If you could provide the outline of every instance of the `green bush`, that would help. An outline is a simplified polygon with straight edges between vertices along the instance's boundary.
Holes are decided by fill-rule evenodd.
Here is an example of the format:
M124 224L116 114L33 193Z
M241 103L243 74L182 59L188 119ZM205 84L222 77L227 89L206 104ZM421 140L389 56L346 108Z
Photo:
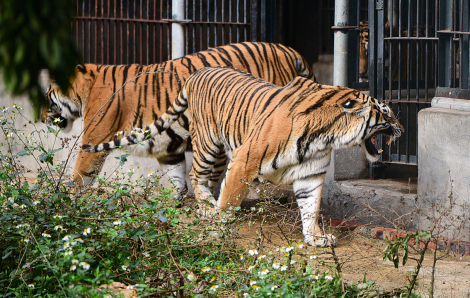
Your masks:
M197 214L198 205L177 208L172 189L158 189L160 176L149 173L148 177L140 176L135 180L133 167L126 171L122 161L116 172L108 176L98 176L95 185L85 189L76 189L65 175L69 160L60 163L55 156L60 148L47 149L43 142L46 138L58 141L58 127L49 127L45 130L34 129L29 136L15 127L15 119L21 116L21 107L15 106L9 109L3 108L1 112L2 131L6 141L1 144L0 171L0 220L2 228L0 232L0 294L4 297L64 297L113 297L121 294L102 286L121 281L140 296L151 295L161 297L345 297L367 296L374 287L373 282L345 288L332 261L328 271L324 269L326 251L316 255L308 255L301 245L290 240L291 246L268 249L256 241L240 243L237 238L237 227L244 223L238 207L231 209L237 216L223 213L213 218L202 218ZM23 156L33 156L39 171L36 181L26 181L25 168L20 161ZM264 208L258 208L252 216L262 216ZM18 145L25 149L16 153L11 149Z

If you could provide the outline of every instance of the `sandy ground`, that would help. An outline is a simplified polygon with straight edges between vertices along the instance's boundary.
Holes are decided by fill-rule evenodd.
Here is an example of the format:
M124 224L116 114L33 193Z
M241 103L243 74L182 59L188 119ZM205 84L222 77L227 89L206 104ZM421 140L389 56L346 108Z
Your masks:
M408 261L405 266L400 266L397 270L392 262L382 259L382 252L387 244L383 241L365 237L354 231L331 231L338 237L338 245L335 249L335 252L343 264L342 268L344 280L349 284L356 283L363 280L365 274L368 281L375 280L378 290L389 291L406 285L409 272L413 271L416 263L413 259ZM451 254L438 253L437 257L442 258L436 264L434 297L470 297L470 257ZM429 297L433 259L433 252L427 252L418 279L418 285L415 292L424 297ZM267 235L264 244L267 250L289 245L276 225L264 225L262 234ZM259 222L252 222L251 227L246 220L244 225L239 231L241 242L247 244L259 237L260 233ZM283 233L295 239L303 239L302 233L296 229L285 227ZM303 253L309 253L324 251L322 249L304 246ZM285 232L291 230L290 234ZM415 254L410 257L417 257Z

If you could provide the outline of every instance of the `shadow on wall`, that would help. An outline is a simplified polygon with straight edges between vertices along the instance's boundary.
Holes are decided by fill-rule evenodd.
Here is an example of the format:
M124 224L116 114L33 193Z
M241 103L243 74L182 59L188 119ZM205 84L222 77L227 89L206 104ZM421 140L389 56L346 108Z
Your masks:
M333 85L333 55L319 55L318 60L318 61L313 64L312 68L315 75L319 83L329 85Z

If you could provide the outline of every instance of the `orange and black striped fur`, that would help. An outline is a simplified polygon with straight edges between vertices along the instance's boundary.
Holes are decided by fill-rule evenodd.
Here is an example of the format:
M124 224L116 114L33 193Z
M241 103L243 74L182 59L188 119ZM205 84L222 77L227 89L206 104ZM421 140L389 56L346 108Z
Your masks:
M389 135L389 141L401 135L404 130L388 106L353 89L322 85L298 76L284 87L279 87L238 70L225 67L209 67L194 73L186 82L174 103L162 117L146 128L147 132L134 135L112 143L83 147L87 151L96 152L118 146L130 145L149 137L153 137L160 134L183 115L189 118L193 152L193 166L190 176L198 199L211 199L212 191L226 164L226 158L230 159L226 175L218 202L212 201L218 208L225 209L231 206L238 206L247 189L247 184L258 178L276 183L293 184L294 193L301 211L305 241L310 244L322 246L328 243L327 238L334 242L334 237L323 237L317 222L319 214L321 196L325 174L328 168L332 149L359 145L363 148L369 160L376 161L380 154L370 140L375 134Z
M65 95L52 84L47 94L50 101L50 108L43 111L42 122L50 123L56 118L63 120L60 125L65 131L72 126L72 121L84 116L83 144L98 144L112 141L121 137L118 132L122 131L124 136L129 135L134 128L140 128L154 121L168 109L180 90L185 81L193 72L208 66L230 66L250 73L276 85L284 86L298 75L315 81L315 78L305 59L293 49L279 44L252 42L247 42L218 47L162 63L145 66L133 64L116 66L87 64L76 66L75 76L71 81L71 87ZM156 139L147 140L144 146L138 146L132 154L149 155L157 158L164 172L168 172L170 179L181 191L186 187L184 151L190 150L188 120L184 115ZM91 154L79 151L74 170L74 180L80 183L91 180L99 173L107 153Z

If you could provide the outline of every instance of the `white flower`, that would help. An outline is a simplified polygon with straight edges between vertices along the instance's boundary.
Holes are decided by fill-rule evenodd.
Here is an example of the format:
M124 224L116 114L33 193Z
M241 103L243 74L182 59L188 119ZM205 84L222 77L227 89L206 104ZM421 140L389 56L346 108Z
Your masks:
M125 271L127 271L128 266L124 265L122 265L121 268Z
M187 277L188 280L191 281L192 281L196 279L196 277L194 273L190 272Z
M63 216L58 215L60 214L56 214L55 213L54 218L60 218Z
M244 256L242 255L240 255L240 260L243 260L244 258Z
M295 248L291 246L292 247L287 247L286 250L286 252L290 252L291 251Z
M82 234L85 236L86 236L91 233L91 228L88 228L84 229L84 230Z
M271 288L271 291L273 291L277 288L279 287L277 285L273 285Z
M258 251L255 249L251 249L253 250L249 250L249 253L251 256L258 255Z
M32 204L35 205L39 204L39 200L34 200Z
M296 261L295 260L291 260L290 264L292 265L296 263Z
M34 289L35 288L34 284L28 284L28 287Z
M67 241L64 245L64 250L67 249L72 249L69 243Z
M116 133L115 136L119 136L123 134L123 131L120 131Z
M13 197L9 197L8 200L8 202L13 203L14 203L14 198Z
M209 267L205 267L200 270L203 272L210 272L211 270L211 268Z
M71 267L70 265L70 271L75 271L77 267L76 265L72 265Z
M249 294L248 293L244 293L243 296L244 297L249 297Z
M265 269L257 273L260 275L266 275L270 272L269 271L268 269Z
M116 220L112 223L115 225L120 225L121 223L121 221L120 220Z
M61 119L59 118L54 118L53 123L57 123L61 121Z
M255 267L253 266L249 266L247 270L250 271Z
M261 255L257 258L259 259L263 259L267 256L265 255Z
M303 244L299 244L298 247L300 249L304 248L303 247Z
M128 173L134 173L134 169L133 168L129 168L127 172Z
M210 289L210 290L215 291L218 289L218 285L212 285Z
M72 250L70 250L66 252L65 253L66 256L71 255L73 254Z
M313 279L318 280L319 278L317 275L313 274L314 275L310 275L309 278Z
M134 285L129 285L125 288L128 289L134 289Z
M81 265L84 270L88 270L90 267L90 265L88 263L84 262L80 262L79 265L80 267Z
M148 177L152 177L154 175L152 171L149 171Z
M70 239L70 235L67 235L61 240L66 241Z
M29 243L31 241L28 239L21 239L21 242Z
M252 286L258 283L256 282L258 281L251 280L250 281L250 286Z
M275 261L272 265L273 268L275 269L279 269L280 267L280 265L276 262Z
M72 264L77 264L80 262L76 259L73 259L72 262Z
M47 238L51 238L51 235L46 233L42 233L42 236Z
M329 274L328 273L325 277L326 280L332 281L333 279L333 277Z
M317 259L317 256L315 255L311 255L310 258L310 260Z
M109 294L105 294L104 297L105 298L111 298L113 297Z
M81 243L84 243L84 240L80 238L77 238L77 241Z
M25 204L21 204L20 207L23 209L27 207Z
M58 225L54 227L54 230L62 229L61 230L64 228L60 225Z
M3 111L3 113L8 112L6 111L10 108L6 107L3 107L2 113Z
M281 266L280 270L282 271L286 271L288 267L284 265L282 266Z
M72 246L76 245L77 243L77 241L71 241L70 244Z

